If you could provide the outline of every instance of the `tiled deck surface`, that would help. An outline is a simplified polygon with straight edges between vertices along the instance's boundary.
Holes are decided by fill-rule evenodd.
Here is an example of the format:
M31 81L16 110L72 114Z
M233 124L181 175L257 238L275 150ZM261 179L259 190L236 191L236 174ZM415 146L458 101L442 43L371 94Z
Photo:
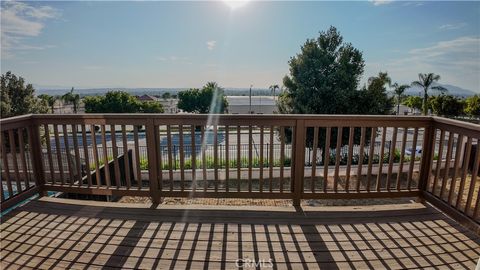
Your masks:
M301 210L290 207L206 206L154 206L92 202L42 198L13 211L1 219L1 268L44 269L50 268L65 269L103 268L144 269L236 269L236 259L241 258L264 263L262 269L323 269L382 269L429 268L474 269L480 255L480 238L432 207L417 203L395 205L351 207L305 207ZM254 269L254 265L245 265L247 269Z

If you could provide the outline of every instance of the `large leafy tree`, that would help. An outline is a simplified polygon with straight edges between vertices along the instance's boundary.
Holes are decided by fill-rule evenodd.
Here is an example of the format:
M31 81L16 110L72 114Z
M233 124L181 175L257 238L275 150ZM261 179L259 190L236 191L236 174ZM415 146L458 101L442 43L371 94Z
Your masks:
M423 102L423 114L427 116L428 110L428 100L429 96L428 92L430 89L445 92L447 91L447 89L438 85L436 86L432 85L440 80L440 75L439 75L432 73L424 74L420 73L419 75L418 73L419 80L412 82L411 86L416 86L422 88L424 93Z
M196 88L183 91L178 93L178 102L177 107L185 112L200 113L204 114L209 113L224 113L228 105L224 92L224 89L218 86L218 84L214 82L208 82L201 90Z
M393 92L395 96L397 107L397 114L398 116L400 107L399 109L401 103L404 98L404 94L406 90L407 88L408 90L409 85L400 85L397 83L395 83L391 85L393 88L394 89Z
M443 116L458 116L464 114L464 102L460 99L451 95L442 94L437 96L431 96L429 99L429 106L436 115Z
M321 33L317 39L308 39L302 47L300 52L289 60L290 74L284 77L283 81L285 89L280 95L278 101L278 108L281 113L312 114L383 114L389 111L390 107L383 78L372 79L368 87L357 90L359 82L364 70L364 60L361 52L350 44L343 42L343 38L334 26ZM321 129L319 133L319 147L324 147L325 130ZM307 129L307 145L313 145L313 130ZM343 132L343 144L348 143L348 132ZM359 142L359 132L355 132L355 141ZM332 129L332 138L336 137L336 129ZM335 140L332 140L330 146L335 147ZM287 131L287 139L289 135Z
M85 110L88 113L163 113L163 108L160 102L154 102L154 101L142 103L138 101L135 97L126 92L122 91L109 91L103 96L92 96L84 98Z
M43 101L39 99L35 96L35 90L31 84L26 84L24 79L13 74L13 73L9 71L1 76L0 105L0 112L1 118L11 117L14 116L32 113L43 113L48 112L48 105Z
M480 117L480 95L476 95L466 98L465 102L465 106L464 111L466 115L473 117Z

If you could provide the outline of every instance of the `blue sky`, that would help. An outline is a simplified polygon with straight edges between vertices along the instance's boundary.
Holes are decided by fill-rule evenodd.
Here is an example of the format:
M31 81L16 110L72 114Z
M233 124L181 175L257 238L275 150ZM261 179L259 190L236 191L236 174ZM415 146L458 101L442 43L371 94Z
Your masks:
M418 73L435 72L442 76L442 83L455 85L480 93L480 2L416 2L394 1L318 2L246 2L242 7L232 8L225 1L215 2L44 2L2 2L1 35L1 72L10 70L36 85L86 88L97 87L198 87L209 81L216 81L224 87L248 87L265 88L274 83L280 84L284 75L288 73L288 60L300 51L300 46L309 38L316 38L319 32L333 25L341 32L345 40L363 52L366 65L363 81L381 71L388 71L394 81L409 83L417 78Z

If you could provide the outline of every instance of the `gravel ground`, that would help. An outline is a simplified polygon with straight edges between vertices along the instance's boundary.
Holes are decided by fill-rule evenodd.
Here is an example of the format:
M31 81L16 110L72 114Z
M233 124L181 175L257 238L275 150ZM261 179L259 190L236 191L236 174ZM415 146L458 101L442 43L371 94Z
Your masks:
M218 205L241 206L292 206L292 200L273 199L243 199L209 198L177 198L173 197L171 198L165 198L161 204L170 205ZM396 204L408 203L416 200L413 198L387 198L385 199L353 199L349 200L339 199L307 200L302 200L301 204L307 206L338 206L373 205ZM118 201L121 203L141 203L148 204L152 202L149 197L137 197L125 196Z

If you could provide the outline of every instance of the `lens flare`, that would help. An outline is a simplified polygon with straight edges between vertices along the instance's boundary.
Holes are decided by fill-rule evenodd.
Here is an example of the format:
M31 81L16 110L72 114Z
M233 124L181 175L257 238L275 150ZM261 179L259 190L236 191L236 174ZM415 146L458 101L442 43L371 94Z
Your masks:
M250 1L248 0L224 0L224 3L228 5L231 9L232 10L238 9L239 8L245 5Z

